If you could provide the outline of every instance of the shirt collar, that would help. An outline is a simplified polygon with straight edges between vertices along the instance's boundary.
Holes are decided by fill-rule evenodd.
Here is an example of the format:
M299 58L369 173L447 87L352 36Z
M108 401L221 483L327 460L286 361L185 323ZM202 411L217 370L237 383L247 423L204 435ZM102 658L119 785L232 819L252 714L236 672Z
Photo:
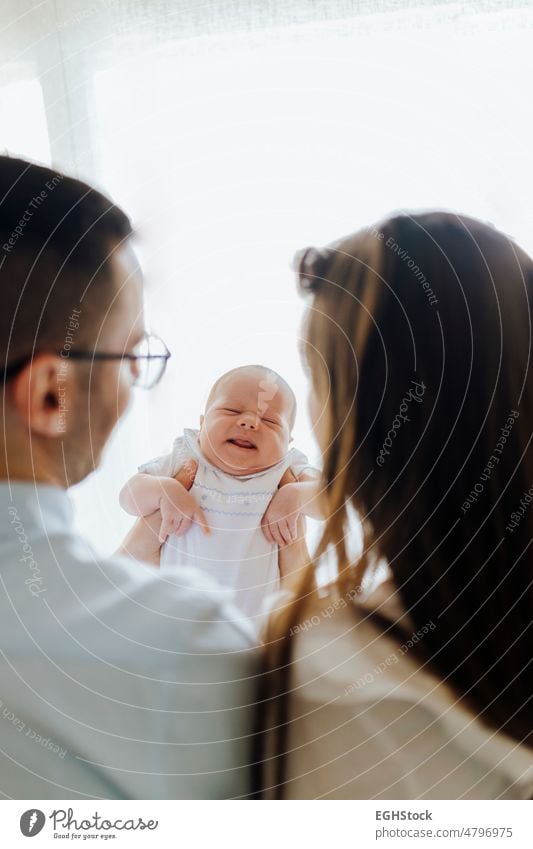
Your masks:
M18 522L23 525L25 533L35 535L43 533L47 535L57 533L64 533L69 530L73 523L73 510L67 491L57 486L34 482L14 481L0 481L0 537L10 537L13 532L12 526Z

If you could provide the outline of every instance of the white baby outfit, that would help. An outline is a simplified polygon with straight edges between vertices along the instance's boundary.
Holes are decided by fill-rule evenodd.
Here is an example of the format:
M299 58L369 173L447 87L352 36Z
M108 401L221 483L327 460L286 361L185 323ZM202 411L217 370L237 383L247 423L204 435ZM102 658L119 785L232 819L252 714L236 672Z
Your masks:
M221 586L221 593L231 599L250 618L261 617L264 599L279 588L278 546L270 543L264 537L260 523L285 471L290 468L297 478L306 469L311 468L306 456L294 447L275 465L264 471L244 476L226 474L206 460L200 449L197 430L185 429L183 436L176 439L171 452L139 466L139 472L172 478L187 460L193 459L199 464L191 491L204 512L211 529L211 535L206 536L197 524L193 524L183 537L170 535L161 550L161 569L178 565L195 565L214 578Z

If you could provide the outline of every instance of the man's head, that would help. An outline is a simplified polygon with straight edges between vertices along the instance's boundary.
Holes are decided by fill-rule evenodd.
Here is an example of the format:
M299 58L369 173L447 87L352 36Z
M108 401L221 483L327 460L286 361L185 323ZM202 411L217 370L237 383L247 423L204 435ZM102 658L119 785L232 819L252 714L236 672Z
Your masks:
M75 359L76 354L98 352L129 353L140 340L144 331L142 308L141 277L129 241L132 231L128 217L107 198L82 182L19 159L0 157L0 283L3 304L0 313L0 373L3 384L3 415L6 439L2 474L70 485L82 479L97 465L112 428L128 404L131 380L120 360L96 361Z
M223 471L236 475L247 475L267 468L278 462L287 452L296 413L296 399L290 387L282 377L272 370L260 365L250 365L233 369L220 377L213 386L206 402L205 413L200 419L200 447L208 460Z

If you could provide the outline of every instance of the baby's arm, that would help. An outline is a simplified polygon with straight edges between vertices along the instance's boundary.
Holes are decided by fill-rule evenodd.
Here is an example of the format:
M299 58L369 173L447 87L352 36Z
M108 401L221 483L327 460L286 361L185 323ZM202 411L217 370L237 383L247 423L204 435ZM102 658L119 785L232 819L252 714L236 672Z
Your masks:
M309 470L296 477L289 468L280 481L278 490L272 499L262 519L261 523L264 535L269 542L283 546L296 541L298 536L297 529L298 516L305 515L320 520L324 518L319 499L322 488L321 476L319 470Z
M321 520L325 519L323 509L320 503L320 496L323 489L323 485L321 475L319 470L311 469L302 473L291 486L298 495L298 501L300 505L300 513L314 519Z
M194 497L189 491L194 481L198 464L191 460L184 464L173 478L164 476L150 475L139 473L132 477L123 488L119 497L120 504L126 511L138 516L148 516L157 511L161 512L161 519L159 531L159 539L162 544L168 535L182 536L187 532L193 522L199 524L205 534L210 534L210 529L204 513Z
M311 559L306 540L306 523L304 515L300 515L297 521L297 530L296 539L288 544L279 547L278 557L281 585L283 589L291 589L295 581L301 576L302 572L308 565Z
M162 496L167 490L171 493L175 493L179 491L174 482L180 483L183 489L190 490L194 481L197 468L197 464L191 459L181 467L174 477L154 475L143 473L138 473L128 480L119 494L119 502L123 509L132 515L139 516L149 515L159 509L159 503Z

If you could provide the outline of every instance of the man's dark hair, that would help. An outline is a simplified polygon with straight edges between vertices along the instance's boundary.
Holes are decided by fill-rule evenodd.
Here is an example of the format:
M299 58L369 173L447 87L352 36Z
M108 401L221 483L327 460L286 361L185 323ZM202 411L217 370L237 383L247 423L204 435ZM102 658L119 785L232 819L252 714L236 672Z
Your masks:
M2 294L2 308L0 312L0 368L34 352L62 350L70 317L75 314L79 326L71 341L72 348L90 345L96 339L100 325L114 297L109 261L115 248L133 233L129 218L111 200L81 181L21 159L0 155L0 290Z

